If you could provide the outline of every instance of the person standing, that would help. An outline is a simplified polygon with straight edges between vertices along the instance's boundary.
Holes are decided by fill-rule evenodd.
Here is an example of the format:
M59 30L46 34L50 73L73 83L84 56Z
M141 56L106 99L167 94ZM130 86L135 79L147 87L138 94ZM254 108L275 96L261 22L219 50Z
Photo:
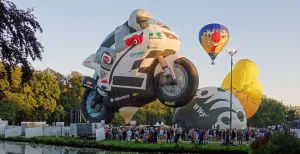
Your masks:
M158 137L158 131L156 129L153 134L153 143L157 143Z
M131 141L132 135L132 131L128 128L127 132L126 136L127 134L127 141Z
M242 144L243 140L243 132L244 131L240 130L238 132L238 137L239 145L242 145L243 143Z
M186 133L185 129L183 129L181 135L182 141L185 141Z
M123 141L127 141L126 140L127 133L125 129L124 128L122 133Z
M168 140L171 144L171 132L169 128L167 131L167 141L166 141L168 144Z
M198 143L201 147L203 145L204 137L204 132L201 128L199 131L198 138Z

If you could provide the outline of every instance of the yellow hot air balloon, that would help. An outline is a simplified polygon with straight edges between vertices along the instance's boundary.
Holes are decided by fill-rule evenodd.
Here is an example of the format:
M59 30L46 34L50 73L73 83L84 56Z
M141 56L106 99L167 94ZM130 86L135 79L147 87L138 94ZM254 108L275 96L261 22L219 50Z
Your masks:
M130 120L131 120L133 115L136 113L139 108L137 107L124 107L120 109L119 110L120 114L124 119L126 123L127 124L128 124Z
M238 98L238 99L242 105L246 114L246 118L248 119L254 115L258 109L261 100L263 96L263 90L261 85L258 80L258 67L255 62L252 61L247 59L242 59L235 64L232 73L232 88L233 86L232 93L233 95ZM229 72L223 81L221 87L229 91L230 91L230 72Z

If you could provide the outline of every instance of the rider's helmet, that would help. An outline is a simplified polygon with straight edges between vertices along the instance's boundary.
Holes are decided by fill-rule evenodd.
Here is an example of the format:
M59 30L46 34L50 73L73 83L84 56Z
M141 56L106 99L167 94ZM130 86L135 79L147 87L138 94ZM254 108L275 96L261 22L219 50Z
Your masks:
M149 20L150 18L151 20L151 16L149 12L143 9L137 9L135 10L131 13L129 18L128 21L128 26L138 31L142 30L141 24Z

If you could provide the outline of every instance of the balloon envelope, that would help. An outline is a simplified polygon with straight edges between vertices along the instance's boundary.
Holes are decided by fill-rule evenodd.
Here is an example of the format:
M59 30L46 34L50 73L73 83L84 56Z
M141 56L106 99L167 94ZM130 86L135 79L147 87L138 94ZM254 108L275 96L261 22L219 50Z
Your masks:
M242 59L235 64L232 73L232 88L233 86L232 92L234 96L236 96L242 105L246 114L247 119L248 119L254 115L258 109L261 100L263 96L263 90L261 85L258 80L258 66L253 61L246 59ZM229 72L223 81L221 87L229 91L230 91L230 72Z
M228 42L229 38L229 33L228 29L224 26L220 24L214 23L204 26L200 31L199 34L199 41L202 46L206 52L210 57L212 61L214 61L219 53L221 52Z
M217 87L205 87L198 90L193 100L185 106L181 107L176 110L174 119L173 120L173 124L177 124L183 127L191 127L204 129L217 128L222 129L229 128L230 124L230 94L224 89ZM233 95L232 102L232 128L241 128L246 127L247 122L245 114L243 108L237 99Z
M133 115L136 113L139 108L137 107L124 107L120 109L119 110L120 114L124 119L126 123L127 124L128 124L130 120L131 120Z

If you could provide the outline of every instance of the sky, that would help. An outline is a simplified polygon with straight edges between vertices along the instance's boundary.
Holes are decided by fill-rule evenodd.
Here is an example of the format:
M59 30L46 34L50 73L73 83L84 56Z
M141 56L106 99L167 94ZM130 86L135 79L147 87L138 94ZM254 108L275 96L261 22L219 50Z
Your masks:
M35 8L34 14L44 30L42 34L37 34L38 39L44 46L43 60L31 63L37 69L44 69L49 67L64 74L68 74L72 71L78 71L85 75L92 75L93 71L83 66L82 61L91 54L95 53L104 38L118 26L126 21L133 10L139 8L143 8L147 10L151 13L152 17L158 19L168 26L180 37L182 42L180 52L193 62L197 68L199 75L199 87L212 86L220 86L225 76L230 70L230 56L224 51L215 59L216 64L212 66L209 56L205 53L198 40L198 33L201 28L207 24L212 23L219 23L226 26L230 33L230 39L227 45L224 49L234 47L239 51L234 57L234 62L246 58L255 61L259 67L259 80L263 87L264 94L268 96L283 102L285 104L300 105L300 102L297 97L300 93L300 63L299 59L300 53L299 49L300 37L300 22L299 18L300 14L300 0L290 0L287 2L280 0L254 0L248 1L226 0L228 1L220 0L209 1L201 0L139 0L132 0L128 1L118 0L50 0L11 0L20 8Z

